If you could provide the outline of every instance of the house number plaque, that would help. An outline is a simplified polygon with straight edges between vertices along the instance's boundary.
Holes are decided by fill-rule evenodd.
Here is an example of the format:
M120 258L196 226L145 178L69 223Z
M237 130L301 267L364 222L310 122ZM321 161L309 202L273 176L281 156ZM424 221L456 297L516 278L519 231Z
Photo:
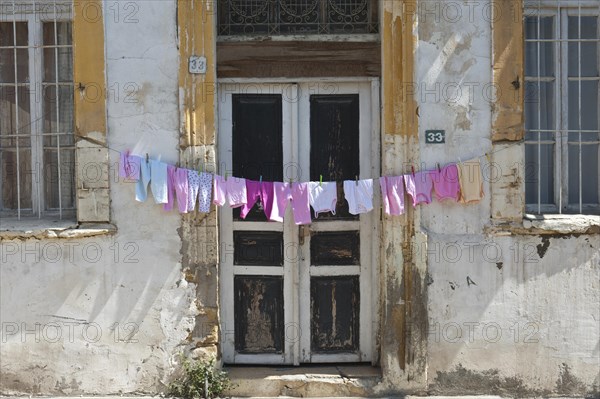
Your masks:
M206 72L207 67L206 62L206 58L203 56L190 56L189 59L189 73L194 74L205 74Z
M441 144L445 143L445 130L426 130L425 135L425 143L428 144Z

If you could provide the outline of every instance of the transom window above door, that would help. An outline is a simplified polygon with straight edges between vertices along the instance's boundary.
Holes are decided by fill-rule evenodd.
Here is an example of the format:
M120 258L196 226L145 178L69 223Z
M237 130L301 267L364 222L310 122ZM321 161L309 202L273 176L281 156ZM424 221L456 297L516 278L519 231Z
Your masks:
M218 0L218 35L222 36L247 35L265 36L278 35L374 34L378 32L378 0Z

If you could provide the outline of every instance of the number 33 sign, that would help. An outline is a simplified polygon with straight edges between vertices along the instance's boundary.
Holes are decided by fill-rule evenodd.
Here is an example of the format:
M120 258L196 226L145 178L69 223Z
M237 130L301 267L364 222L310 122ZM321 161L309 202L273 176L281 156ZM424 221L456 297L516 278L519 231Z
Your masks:
M445 143L445 130L426 130L425 135L425 143L428 144L440 144Z
M189 73L196 74L205 74L207 65L206 64L206 58L202 56L191 56L189 59Z

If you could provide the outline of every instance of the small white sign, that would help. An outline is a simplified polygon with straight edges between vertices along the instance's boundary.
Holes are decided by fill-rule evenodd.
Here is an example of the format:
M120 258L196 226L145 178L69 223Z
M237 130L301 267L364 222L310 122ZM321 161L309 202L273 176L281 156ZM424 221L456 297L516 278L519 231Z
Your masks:
M206 72L207 67L206 62L206 58L203 56L190 56L189 61L189 73L196 74L205 74Z

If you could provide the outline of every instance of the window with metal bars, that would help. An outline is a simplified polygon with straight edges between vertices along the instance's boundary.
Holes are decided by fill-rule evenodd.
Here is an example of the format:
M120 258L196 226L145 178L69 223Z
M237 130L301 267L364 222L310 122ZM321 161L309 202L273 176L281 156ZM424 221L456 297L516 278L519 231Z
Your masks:
M537 0L526 2L525 33L525 73L526 77L525 116L526 208L529 213L565 213L596 214L600 212L600 164L599 160L600 146L599 113L600 83L600 31L599 16L600 6L597 1L558 1Z
M315 35L338 34L372 34L378 32L378 0L218 0L218 34L222 36L243 35Z
M74 218L76 202L75 193L75 157L73 103L74 98L71 7L71 3L41 2L3 4L0 15L0 163L2 174L0 185L0 214L4 216Z

